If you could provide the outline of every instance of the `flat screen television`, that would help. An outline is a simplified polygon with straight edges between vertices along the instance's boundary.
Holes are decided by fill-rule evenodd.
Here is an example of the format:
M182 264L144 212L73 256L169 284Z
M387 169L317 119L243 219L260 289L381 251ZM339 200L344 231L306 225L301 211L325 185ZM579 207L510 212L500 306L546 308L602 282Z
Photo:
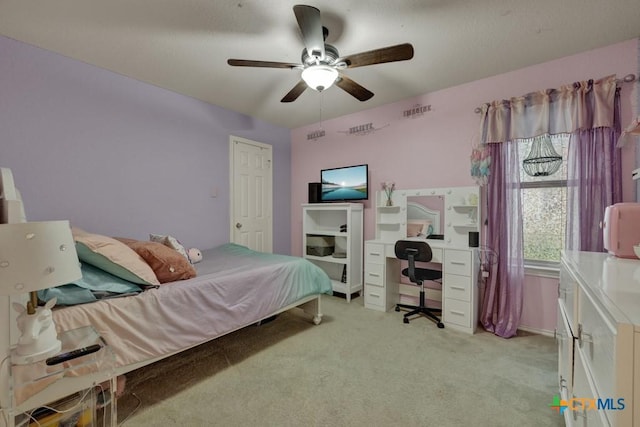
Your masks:
M368 200L368 164L358 165L321 170L321 187L320 202L340 202Z

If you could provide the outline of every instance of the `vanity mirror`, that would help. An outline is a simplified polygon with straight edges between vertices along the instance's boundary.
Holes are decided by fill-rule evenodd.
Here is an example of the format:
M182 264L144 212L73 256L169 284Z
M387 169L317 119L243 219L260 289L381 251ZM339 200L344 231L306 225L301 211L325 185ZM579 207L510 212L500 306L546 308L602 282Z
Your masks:
M440 195L432 196L407 196L407 220L406 224L407 232L407 237L426 237L430 235L439 235L444 228L444 215L441 214L444 212L444 196Z
M393 206L384 206L383 194L378 192L376 211L376 240L391 242L406 238L425 237L429 235L440 235L443 244L454 247L468 247L469 237L469 232L479 232L479 187L451 187L449 188L433 188L409 190L396 190L393 195Z

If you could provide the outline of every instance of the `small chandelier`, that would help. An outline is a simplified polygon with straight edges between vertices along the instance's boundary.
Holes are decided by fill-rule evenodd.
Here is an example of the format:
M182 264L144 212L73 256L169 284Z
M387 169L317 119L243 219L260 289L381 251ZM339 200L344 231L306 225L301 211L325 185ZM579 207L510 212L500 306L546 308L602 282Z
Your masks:
M562 163L562 157L555 151L549 135L546 134L541 136L533 138L531 148L529 153L523 161L523 168L527 174L533 177L538 177L549 176L558 171Z
M320 92L331 87L338 77L338 72L335 68L321 64L316 65L312 65L303 70L301 76L310 88Z

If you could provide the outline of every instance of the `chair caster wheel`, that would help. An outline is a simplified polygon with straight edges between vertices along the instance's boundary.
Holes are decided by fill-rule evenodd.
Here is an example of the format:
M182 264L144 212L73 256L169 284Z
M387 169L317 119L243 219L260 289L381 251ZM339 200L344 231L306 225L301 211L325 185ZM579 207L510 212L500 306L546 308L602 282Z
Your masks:
M400 310L400 308L396 306L395 309L396 312L399 312Z
M442 322L438 322L440 323L437 323L437 327L441 329L444 328L444 324Z
M403 318L403 322L407 324L409 323L409 319L407 318Z

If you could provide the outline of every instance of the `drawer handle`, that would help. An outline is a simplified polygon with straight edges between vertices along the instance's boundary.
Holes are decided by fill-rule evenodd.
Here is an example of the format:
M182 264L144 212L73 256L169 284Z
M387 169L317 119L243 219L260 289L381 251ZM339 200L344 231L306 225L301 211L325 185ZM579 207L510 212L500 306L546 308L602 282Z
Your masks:
M458 286L451 286L450 288L452 289L464 291L466 290L466 288Z
M371 297L380 298L380 295L375 294L371 293L369 293L370 298Z
M577 423L578 416L582 417L586 419L586 407L583 407L582 411L575 410L572 410L574 421L576 421ZM576 396L572 394L572 400L576 399Z
M578 339L579 347L582 348L584 343L593 343L593 338L592 334L586 333L583 329L583 325L579 323L578 328Z
M368 273L369 276L376 277L380 277L380 275L376 273Z
M461 265L463 266L467 264L465 262L461 262L451 261L451 264L456 265Z
M452 310L450 310L451 315L452 314L461 315L459 316L464 316L465 314L465 312L458 311Z
M566 335L565 333L556 329L554 331L554 338L556 341L563 342L565 341Z
M559 298L561 298L566 302L571 302L571 301L573 294L573 290L569 289L560 289L559 292Z
M370 252L369 255L374 256L378 256L382 255L380 253L376 253Z

